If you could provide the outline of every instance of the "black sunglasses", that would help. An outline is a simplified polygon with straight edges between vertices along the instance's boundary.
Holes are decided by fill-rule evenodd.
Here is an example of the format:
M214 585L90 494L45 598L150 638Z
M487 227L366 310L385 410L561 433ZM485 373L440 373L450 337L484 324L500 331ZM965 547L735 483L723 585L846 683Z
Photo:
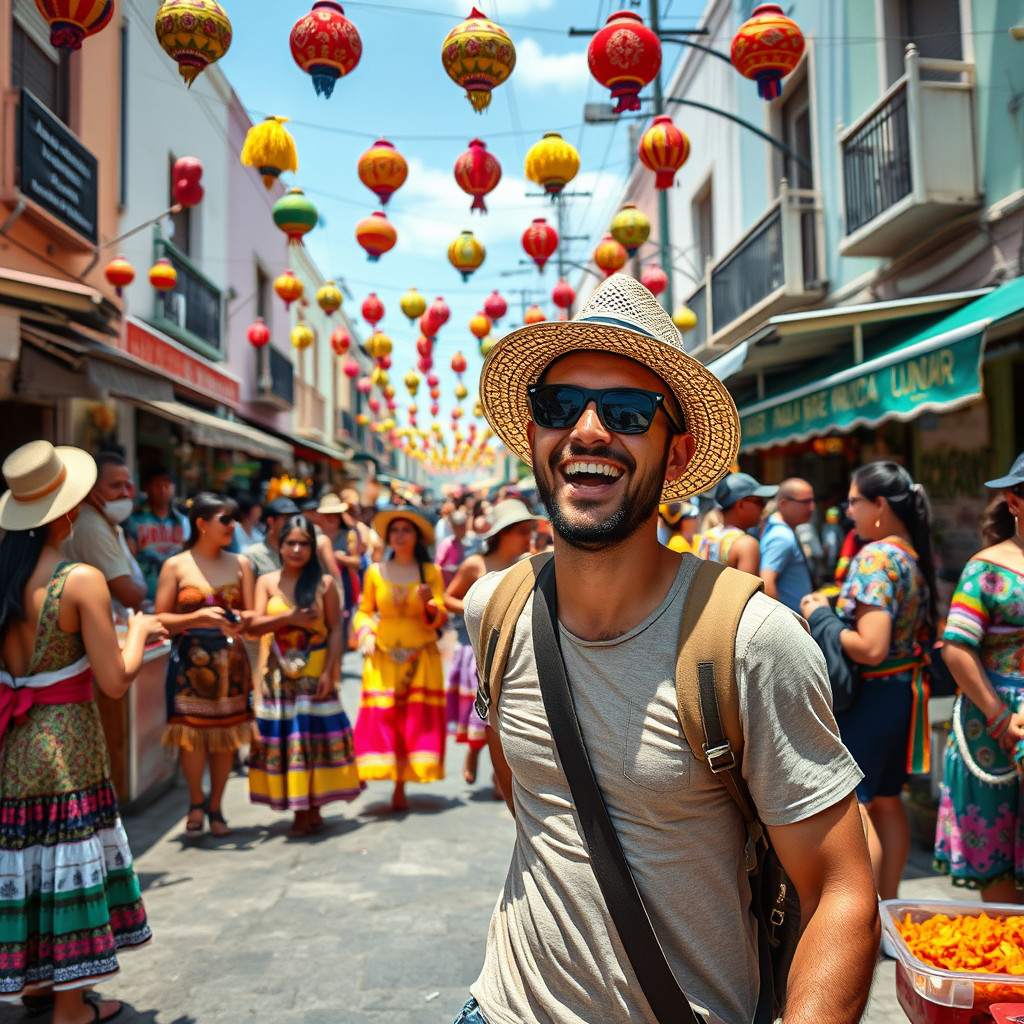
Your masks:
M232 513L223 513L219 515L210 517L224 525L232 525L236 520L236 516Z
M660 407L675 432L681 434L686 432L685 425L678 424L664 404L665 396L659 393L637 388L590 389L568 384L549 384L529 386L527 392L533 420L540 428L565 429L575 424L591 401L595 403L600 421L608 431L620 434L643 434L649 430L656 412Z

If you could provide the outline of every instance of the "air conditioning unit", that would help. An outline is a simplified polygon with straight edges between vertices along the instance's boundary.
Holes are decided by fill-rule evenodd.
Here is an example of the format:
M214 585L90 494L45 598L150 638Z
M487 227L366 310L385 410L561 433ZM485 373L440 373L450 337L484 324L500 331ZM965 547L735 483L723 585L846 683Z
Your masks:
M187 304L185 295L176 292L170 297L171 301L168 305L168 316L177 326L184 329L186 326Z

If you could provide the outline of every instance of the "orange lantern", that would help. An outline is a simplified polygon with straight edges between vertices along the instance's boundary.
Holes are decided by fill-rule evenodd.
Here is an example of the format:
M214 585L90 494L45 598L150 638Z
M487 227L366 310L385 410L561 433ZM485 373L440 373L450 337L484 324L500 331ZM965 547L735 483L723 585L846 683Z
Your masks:
M294 275L293 271L288 270L277 278L274 283L275 292L284 302L287 309L294 302L302 297L304 290L302 282Z
M115 287L117 297L122 297L124 288L131 284L135 278L135 270L123 255L119 255L107 265L104 272L107 281Z
M546 317L542 309L536 305L532 305L526 309L524 316L524 324L531 325L546 321Z
M782 79L796 68L804 51L805 41L799 26L785 15L778 4L767 3L755 8L750 19L741 26L731 44L730 56L733 64L742 75L757 82L759 96L766 101L774 100L783 93Z
M173 290L177 283L177 271L167 258L160 258L149 271L149 281L154 289L163 292Z
M379 198L382 205L386 205L390 197L406 180L408 173L408 166L406 160L396 149L393 144L382 138L377 140L359 159L357 167L360 181Z
M467 361L461 352L457 352L452 358L450 363L452 371L458 375L460 375L466 371L467 367Z
M628 257L625 247L609 235L606 235L593 252L594 263L603 271L606 277L621 269L627 261Z
M369 262L377 262L380 256L393 248L397 241L397 233L382 211L375 211L374 213L360 221L356 227L355 235L358 242L367 253Z
M114 10L112 0L36 0L37 7L50 26L50 44L67 55L80 48L84 39L102 30L111 20Z
M478 312L469 322L470 331L477 340L484 338L490 332L491 326L491 322L487 316L482 312Z
M646 167L656 173L655 188L662 192L673 185L675 173L684 165L690 154L690 144L687 135L673 125L671 118L666 115L655 117L650 127L641 136L638 151L639 158Z

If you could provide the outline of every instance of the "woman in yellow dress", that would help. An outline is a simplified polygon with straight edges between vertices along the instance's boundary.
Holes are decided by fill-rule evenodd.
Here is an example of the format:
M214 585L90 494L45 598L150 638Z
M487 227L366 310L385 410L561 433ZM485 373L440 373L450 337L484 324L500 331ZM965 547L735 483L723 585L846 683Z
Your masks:
M397 811L409 809L404 787L407 782L429 782L443 779L446 732L445 686L440 653L437 646L437 631L445 622L443 579L439 569L431 562L426 548L434 543L434 528L423 518L407 508L380 512L374 517L373 528L386 543L386 558L366 571L360 605L354 623L359 650L365 657L360 711L354 730L356 755L361 779L395 781L392 808Z

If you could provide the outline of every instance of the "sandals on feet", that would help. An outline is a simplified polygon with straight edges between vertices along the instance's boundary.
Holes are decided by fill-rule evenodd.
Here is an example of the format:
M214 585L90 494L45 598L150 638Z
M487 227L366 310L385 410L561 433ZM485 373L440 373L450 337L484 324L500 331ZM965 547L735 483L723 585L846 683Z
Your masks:
M207 801L205 798L202 802L194 804L190 804L185 825L186 832L195 834L202 832L204 825L204 819L207 813ZM193 819L192 815L196 811L202 812L197 820Z
M93 1019L92 1024L104 1024L118 1016L124 1008L124 1004L118 1003L117 1009L105 1016L101 1017L100 1002L98 995L93 997L84 997L83 1001L85 1005L91 1007L93 1012Z
M53 994L43 994L39 995L26 995L21 998L22 1005L27 1015L31 1017L40 1016L52 1012L55 1002Z
M217 837L223 837L229 835L231 830L228 826L221 810L219 809L215 811L207 808L206 814L209 821L211 834ZM221 830L215 829L213 825L221 825Z

